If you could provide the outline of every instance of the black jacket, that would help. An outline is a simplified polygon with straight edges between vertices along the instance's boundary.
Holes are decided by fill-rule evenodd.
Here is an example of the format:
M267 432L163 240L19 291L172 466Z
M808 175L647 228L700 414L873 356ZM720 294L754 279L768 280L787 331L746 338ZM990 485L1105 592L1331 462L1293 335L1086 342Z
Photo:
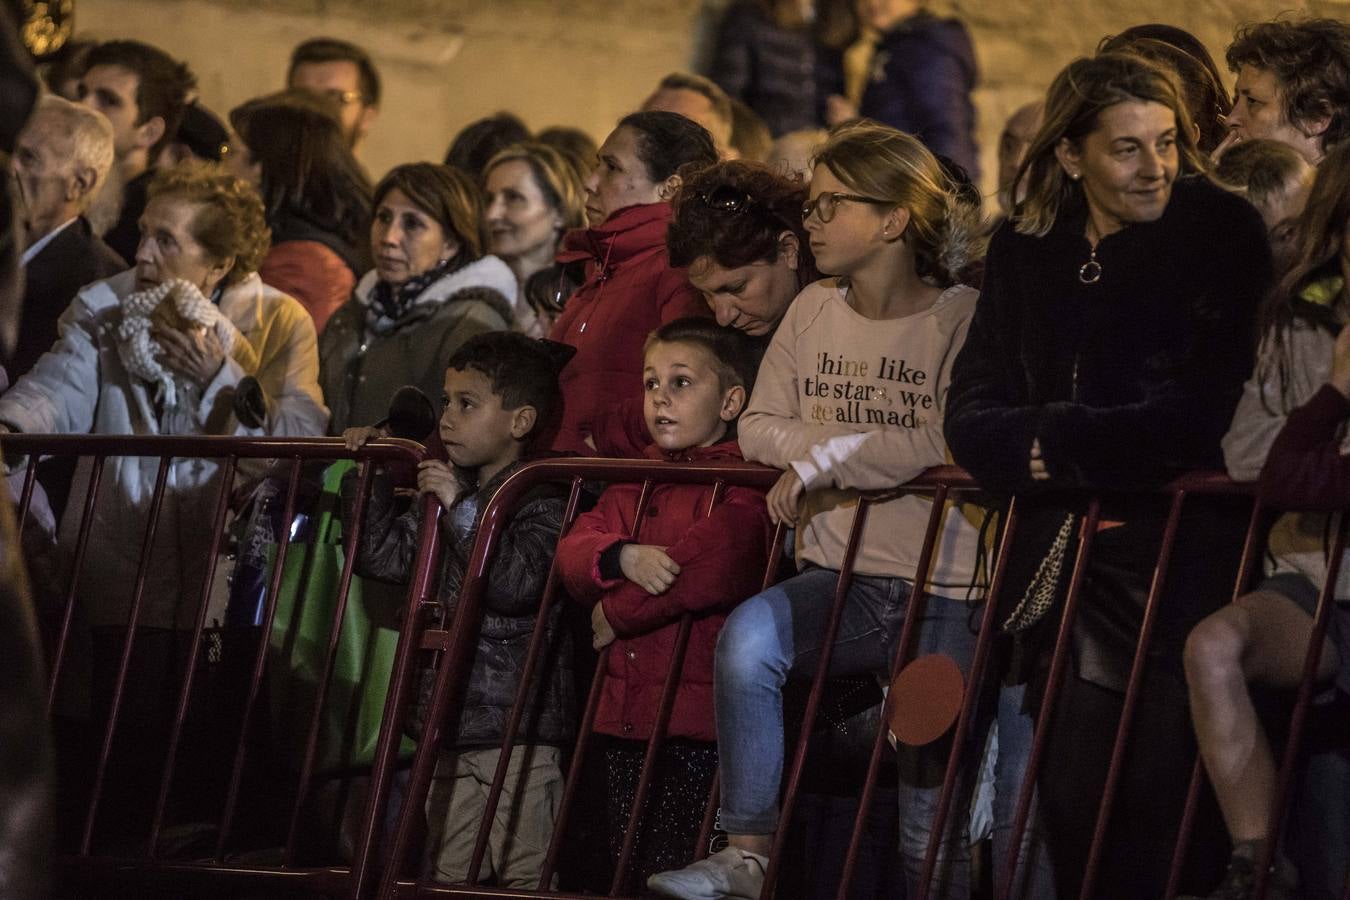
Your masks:
M51 349L57 338L57 321L82 287L125 270L127 266L118 254L93 233L86 219L82 215L54 237L25 267L26 282L18 341L7 369L14 380L28 372L40 357Z
M562 523L564 500L559 490L547 486L532 492L508 522L491 565L479 634L458 728L447 730L443 747L490 746L501 742L517 690ZM549 612L546 650L535 671L536 689L521 727L520 740L557 744L569 740L575 729L571 642L562 619L566 599L560 597ZM361 576L391 582L407 582L416 552L420 505L398 515L393 479L380 472L374 477L355 568ZM442 564L439 594L448 624L455 611L483 505L518 466L508 467L487 484L470 491L441 516ZM346 522L354 517L355 481L349 474L343 489L343 515Z
M828 85L821 84L824 56L810 28L787 29L778 25L758 2L743 0L728 8L719 28L710 76L727 94L749 106L763 121L775 137L791 131L821 127Z
M863 94L859 111L861 116L873 119L917 136L932 152L946 156L963 167L975 183L979 183L979 162L975 134L975 115L971 93L979 76L970 35L961 22L920 12L880 37L872 65L872 73Z
M1252 206L1200 177L1179 179L1164 215L1154 223L1132 225L1100 241L1097 256L1103 270L1098 284L1084 285L1077 272L1089 256L1085 207L1066 210L1044 238L1018 234L1005 221L990 245L984 286L967 339L954 365L944 430L952 454L986 489L1025 496L1002 604L1016 603L1066 511L1081 501L1062 491L1077 489L1118 490L1157 488L1185 471L1222 467L1220 444L1253 363L1256 307L1272 279L1272 266L1262 221ZM1139 495L1107 500L1102 519L1126 523L1097 534L1083 609L1075 630L1079 674L1106 687L1123 687L1167 508L1161 498ZM1229 547L1231 518L1239 530L1246 521L1198 500L1187 507L1160 610L1155 651L1176 663L1189 626L1226 597L1225 589L1207 583L1228 576L1221 553ZM1028 470L1032 446L1037 439L1052 479L1033 483Z

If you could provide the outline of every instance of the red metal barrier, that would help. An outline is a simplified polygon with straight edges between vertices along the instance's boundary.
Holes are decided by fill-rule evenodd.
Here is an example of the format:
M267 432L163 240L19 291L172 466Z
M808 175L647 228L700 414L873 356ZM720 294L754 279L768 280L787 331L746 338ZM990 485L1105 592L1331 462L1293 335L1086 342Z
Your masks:
M55 701L76 632L84 569L95 511L109 458L139 456L159 458L158 476L148 513L131 608L126 624L108 720L101 738L88 807L77 846L62 857L63 881L104 885L117 882L285 887L354 897L369 873L399 742L392 728L383 728L372 772L372 789L351 865L296 865L303 811L313 783L321 719L333 677L340 625L345 619L361 516L370 488L370 463L400 463L413 466L424 457L424 447L408 441L380 441L351 454L340 441L327 439L256 439L189 437L3 435L0 444L10 462L29 454L90 457L90 482L79 511L80 524L73 552L74 567L51 654L49 710ZM207 631L207 605L222 547L239 462L273 462L287 482L282 522L291 523L297 511L302 464L339 459L360 461L356 522L347 524L345 561L314 705L306 723L295 722L304 749L279 862L242 862L231 841L242 793L251 732L255 731L267 664L268 644L290 540L290 529L282 527L268 581L264 618L251 664L240 724L212 853L204 860L164 859L161 846L171 794L191 790L197 760L182 758L181 747ZM100 808L107 789L121 774L109 766L126 695L126 682L135 651L144 590L171 464L182 459L216 460L219 468L208 558L200 566L202 577L182 681L176 690L163 771L155 793L148 837L137 850L110 852L94 843L99 820L112 820L120 810ZM424 527L405 609L417 611L431 593L438 548L434 537L439 505L429 498L423 501ZM417 615L403 615L400 652L414 644L419 626ZM34 467L30 465L20 500L20 522L32 500ZM391 680L390 697L400 696L404 684ZM74 497L68 515L76 515Z
M371 783L353 860L349 867L296 866L302 804L312 784L319 725L319 708L307 724L304 759L279 864L243 864L231 857L230 832L239 802L248 734L265 672L266 640L254 660L215 850L210 861L160 860L156 851L176 773L192 762L178 759L205 622L205 603L228 512L229 484L240 459L277 459L289 463L286 522L294 511L302 461L352 457L330 440L3 436L5 455L34 451L96 456L74 553L80 573L105 456L146 455L160 458L159 482L148 518L141 572L144 576L170 458L195 457L224 460L213 522L213 554L206 564L185 682L178 690L165 770L159 786L146 853L135 856L100 856L90 847L105 779L118 777L108 766L139 615L139 588L127 625L110 719L101 741L95 785L79 851L64 861L69 870L126 878L154 876L187 884L236 883L324 892L337 896L570 896L554 892L498 889L478 884L477 875L459 887L425 882L404 873L439 750L441 724L457 709L481 615L488 568L506 523L527 492L545 480L571 485L564 522L570 526L578 511L583 481L642 481L644 502L656 482L769 488L779 473L756 466L672 465L652 461L552 460L530 464L508 479L485 509L454 619L445 630L429 627L437 562L436 529L424 528L406 606ZM1171 502L1151 580L1079 897L1092 898L1101 861L1110 855L1107 836L1142 692L1144 660L1151 646L1184 504L1197 497L1250 495L1250 488L1204 473L1182 478L1159 493ZM1027 772L1016 807L1010 846L1019 848L1032 817L1034 785L1047 764L1047 741L1070 652L1069 643L1102 510L1095 498L1086 507L1050 663ZM976 651L957 721L923 869L919 896L928 897L945 823L954 813L960 775L978 762L980 742L969 739L977 725L980 697L991 671L995 605L989 601L980 613ZM931 569L945 501L979 490L963 471L945 466L900 489L867 497L860 503L826 635L836 632L868 506L904 491L932 496L932 510L918 564L920 582ZM381 833L418 652L429 649L440 653L427 730L414 758L404 807L391 834ZM1287 812L1321 644L1330 618L1335 571L1344 542L1343 528L1333 548L1334 562L1322 595L1280 774L1277 823ZM789 757L782 811L764 897L773 895L815 718L818 714L834 641L826 641L812 681L799 743ZM685 617L609 894L617 897L642 823L640 813L665 732L690 626ZM533 636L474 849L471 871L478 872L544 644L542 627ZM558 863L605 671L602 657L586 705L542 882L548 885ZM886 716L872 750L837 894L847 896L882 760ZM1201 792L1198 761L1181 821L1166 897L1177 891ZM1232 596L1244 592L1259 561L1260 509L1253 504ZM1001 592L1019 514L1016 500L1004 511L999 548L992 561L991 598ZM67 659L78 585L70 585L53 655L51 700ZM911 662L924 603L917 593L902 624L891 676ZM416 461L422 448L401 442L376 442L355 455L363 461ZM995 871L995 897L1013 898L1019 862L1015 853ZM705 854L719 793L714 782L696 854ZM559 597L559 576L551 571L538 618L542 623ZM276 597L289 538L282 532L268 596ZM318 703L322 705L333 669L337 631L332 629ZM354 554L347 552L335 621L342 622ZM362 466L358 502L363 504L370 488L369 466ZM434 522L438 506L426 497L423 524ZM347 549L359 538L360 522L348 524ZM32 476L25 481L20 504L26 508L33 490ZM776 557L765 572L766 586L778 568ZM275 604L269 603L264 631L270 630Z

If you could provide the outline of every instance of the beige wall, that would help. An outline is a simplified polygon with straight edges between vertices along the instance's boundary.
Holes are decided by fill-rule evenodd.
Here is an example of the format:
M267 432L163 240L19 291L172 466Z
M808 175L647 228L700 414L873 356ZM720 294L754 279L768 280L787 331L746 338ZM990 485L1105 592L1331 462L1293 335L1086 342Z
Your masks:
M695 35L727 0L251 0L79 0L77 25L80 33L97 38L134 37L154 43L189 61L199 77L204 102L222 114L238 102L280 86L290 47L308 36L327 34L355 41L369 48L385 80L384 108L362 156L375 177L400 161L440 158L456 130L474 119L502 108L514 109L532 127L574 123L601 139L617 118L637 105L662 73L688 65L700 47ZM935 0L934 9L959 13L971 29L983 75L976 95L987 182L1001 124L1010 111L1038 94L1068 58L1091 51L1099 37L1141 22L1166 21L1197 33L1220 59L1235 25L1293 9L1350 19L1350 0L969 0L957 3Z

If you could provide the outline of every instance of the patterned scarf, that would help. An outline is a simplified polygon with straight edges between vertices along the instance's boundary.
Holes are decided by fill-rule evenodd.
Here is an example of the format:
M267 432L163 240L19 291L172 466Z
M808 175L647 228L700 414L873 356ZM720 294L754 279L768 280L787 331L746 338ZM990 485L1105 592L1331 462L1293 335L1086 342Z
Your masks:
M461 267L459 261L465 254L459 254L457 258L441 263L422 273L411 277L399 285L393 285L381 279L377 281L371 293L370 310L376 320L381 319L397 322L409 311L417 298L433 283Z

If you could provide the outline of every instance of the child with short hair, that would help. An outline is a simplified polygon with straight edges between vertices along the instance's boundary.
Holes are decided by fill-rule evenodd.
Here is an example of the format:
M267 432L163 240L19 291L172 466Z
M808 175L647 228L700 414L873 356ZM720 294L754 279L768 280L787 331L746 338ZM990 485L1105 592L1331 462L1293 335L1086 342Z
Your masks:
M575 725L570 646L557 604L542 625L536 622L565 508L560 489L549 485L531 492L506 526L490 568L484 610L459 723L448 723L427 804L429 859L434 879L445 884L466 881L469 863L534 627L548 628L548 650L519 733L492 828L482 877L508 887L536 888L562 797L561 746L571 738ZM424 460L418 468L418 491L436 495L445 511L440 521L443 555L440 597L447 619L453 617L482 511L499 486L530 457L536 435L543 434L560 407L559 369L573 353L570 347L509 332L492 332L470 338L451 356L445 376L445 405L437 429L449 460ZM416 553L420 505L398 516L393 478L378 472L367 505L356 566L360 575L387 581L406 582ZM382 433L373 428L352 428L342 436L352 450ZM353 520L354 491L344 490L344 518Z
M760 588L773 536L763 494L756 490L726 486L719 494L711 485L656 484L640 510L641 484L614 484L605 491L594 509L580 517L557 549L560 570L571 597L590 606L595 648L611 647L605 660L605 681L593 730L606 737L604 749L609 841L615 858L620 852L647 742L651 739L682 616L694 617L670 720L630 871L630 882L690 861L717 765L713 711L713 657L718 635L729 610ZM671 321L648 337L644 356L644 415L653 443L646 456L671 462L742 462L734 428L754 379L754 347L744 334L701 317Z
M1237 144L1226 151L1216 165L1214 173L1220 184L1245 197L1260 213L1267 230L1278 273L1282 274L1292 263L1295 251L1294 240L1297 224L1305 206L1316 170L1292 146L1270 139L1255 139Z

